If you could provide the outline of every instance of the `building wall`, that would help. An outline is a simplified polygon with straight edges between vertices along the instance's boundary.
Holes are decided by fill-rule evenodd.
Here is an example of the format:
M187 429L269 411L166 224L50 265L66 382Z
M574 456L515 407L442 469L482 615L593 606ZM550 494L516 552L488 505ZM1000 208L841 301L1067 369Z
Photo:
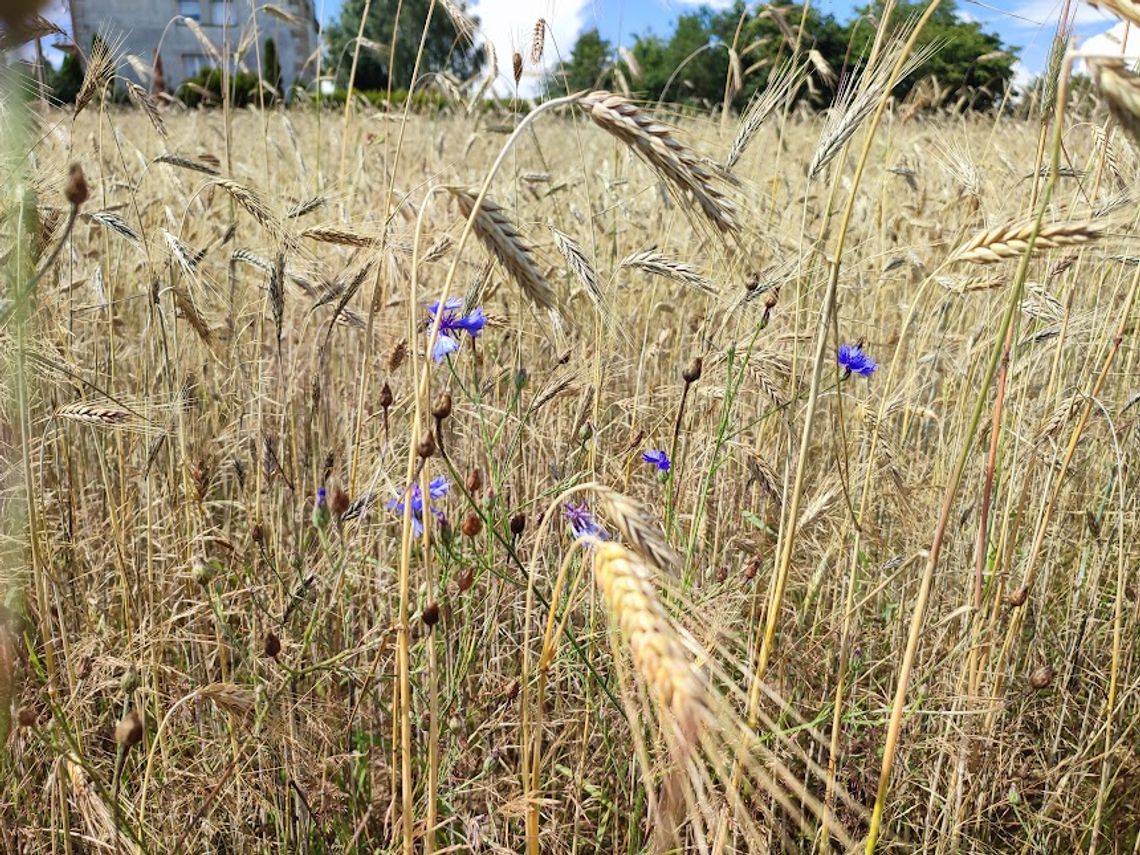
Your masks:
M181 82L203 68L218 65L179 16L196 16L200 29L222 56L227 54L222 48L228 41L230 55L241 43L249 44L241 59L250 72L258 69L258 53L263 54L266 39L273 38L276 44L285 87L297 81L307 85L313 79L316 64L308 61L318 47L318 35L312 0L277 0L275 5L296 15L303 23L293 24L262 11L256 13L257 40L252 39L254 8L264 4L252 0L71 0L73 31L77 45L85 52L89 52L95 33L101 33L112 45L122 40L121 52L134 57L148 69L153 65L156 47L160 49L166 90L173 92ZM129 63L121 70L124 75L149 88L151 80L140 73L136 63Z

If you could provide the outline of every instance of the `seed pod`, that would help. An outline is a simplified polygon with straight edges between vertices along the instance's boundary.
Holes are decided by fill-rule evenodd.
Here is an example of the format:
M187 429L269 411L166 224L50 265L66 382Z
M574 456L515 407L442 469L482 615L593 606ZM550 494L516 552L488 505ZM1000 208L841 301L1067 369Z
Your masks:
M64 195L70 205L77 208L88 200L90 193L82 168L77 162L70 165L68 179L64 189Z
M469 472L466 482L466 487L469 493L476 494L481 490L483 485L481 471L477 468L472 468Z
M422 436L417 444L416 449L417 455L422 459L428 459L434 455L437 447L435 437L432 431L428 430Z
M523 72L523 59L520 53L516 51L513 53L512 60L512 70L515 84L518 86Z
M255 523L251 529L251 538L256 545L263 545L265 541L265 532L263 526L259 523Z
M511 518L510 523L510 530L513 536L518 537L524 532L526 525L526 517L524 513L518 513Z
M688 384L694 383L701 378L703 371L703 362L702 358L698 356L693 358L689 364L682 372L682 378Z
M120 686L123 693L128 695L137 690L140 684L140 676L138 671L132 664L123 675Z
M465 519L461 529L464 535L470 538L474 538L481 533L483 525L479 516L475 512L470 512Z
M445 420L451 414L452 408L452 400L450 394L446 392L442 392L437 397L432 408L432 414L434 418L440 421Z
M430 602L424 606L421 618L423 622L428 628L432 628L438 623L440 615L440 609L438 603L434 602Z
M334 490L330 508L334 516L339 519L346 513L351 504L348 494L342 489L338 487Z
M1026 602L1028 594L1028 589L1023 586L1005 596L1005 602L1012 607L1020 607Z
M1036 690L1042 690L1048 687L1051 683L1055 675L1055 669L1050 665L1046 664L1039 667L1032 672L1029 679L1030 685Z
M393 394L388 383L386 381L380 390L379 403L382 408L386 410L392 405L394 399Z
M460 593L465 592L473 586L475 576L473 567L467 567L460 572L456 577L456 585Z
M273 631L269 631L265 635L263 643L263 649L266 656L270 658L276 658L281 650L281 643L280 639Z
M20 727L32 727L37 723L38 717L34 709L29 706L21 706L17 713L17 722Z
M143 724L136 710L132 710L116 724L114 736L116 743L125 749L129 749L140 742L143 736Z

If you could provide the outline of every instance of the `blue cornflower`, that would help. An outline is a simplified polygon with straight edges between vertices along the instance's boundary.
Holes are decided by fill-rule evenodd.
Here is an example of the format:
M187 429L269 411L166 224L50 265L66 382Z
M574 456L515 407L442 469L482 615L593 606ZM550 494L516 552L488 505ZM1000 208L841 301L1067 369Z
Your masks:
M486 324L486 318L481 307L477 307L469 314L465 316L461 314L463 302L460 298L451 298L444 304L437 339L432 349L432 355L436 362L442 362L446 355L459 350L460 344L456 334L461 331L467 332L472 338L477 337ZM440 308L440 302L436 302L427 307L430 316L429 331Z
M608 535L597 522L590 511L587 502L583 501L578 504L568 503L564 506L563 516L569 523L575 538L579 539L588 536L602 540L608 540Z
M838 351L838 364L848 372L863 376L868 377L877 369L878 365L871 357L864 352L861 345L842 344Z
M668 457L667 453L663 450L652 450L642 453L641 457L644 462L655 465L659 472L669 472L671 467L671 462Z
M445 476L439 475L429 483L429 500L428 505L431 512L442 525L446 520L445 515L439 510L432 506L431 502L442 498L448 494L450 485ZM412 523L415 536L420 537L423 532L423 515L424 503L419 483L413 483L410 491L411 497ZM387 508L402 517L405 510L405 503L397 499L392 499L386 504Z
M326 491L324 487L320 487L317 494L317 498L312 511L312 521L315 526L322 529L328 526L331 518L331 514L328 504Z

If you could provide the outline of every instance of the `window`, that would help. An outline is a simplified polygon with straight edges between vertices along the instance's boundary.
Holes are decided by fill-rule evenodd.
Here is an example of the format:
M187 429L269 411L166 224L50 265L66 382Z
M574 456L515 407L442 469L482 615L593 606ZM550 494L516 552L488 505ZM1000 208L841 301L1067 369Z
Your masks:
M186 77L194 77L202 71L213 67L213 64L207 56L203 54L183 54L181 58L183 66L183 72Z
M201 20L201 5L200 0L178 0L178 14L184 17L197 22Z

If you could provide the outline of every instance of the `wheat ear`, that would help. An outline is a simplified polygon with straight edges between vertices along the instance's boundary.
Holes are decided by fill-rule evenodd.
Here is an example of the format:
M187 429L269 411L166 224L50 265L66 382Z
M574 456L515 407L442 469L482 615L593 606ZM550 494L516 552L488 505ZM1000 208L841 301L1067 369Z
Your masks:
M981 233L956 249L947 259L947 263L991 263L1021 256L1027 250L1034 223L1020 223L1004 225ZM1034 246L1035 250L1081 245L1100 238L1104 232L1104 225L1091 221L1070 223L1056 223L1041 226Z
M596 125L632 148L661 178L681 194L694 200L708 220L723 234L738 230L735 207L718 185L724 182L724 176L712 169L674 136L674 128L655 119L622 96L600 90L581 95L578 102Z
M635 555L616 543L600 543L595 551L593 570L597 586L630 651L633 663L660 706L671 713L688 739L695 739L705 723L705 683L662 606L652 583L650 571Z
M503 209L489 197L485 196L474 219L474 229L477 236L487 249L500 261L530 300L540 308L557 311L555 294L534 259L530 248ZM456 199L464 216L470 217L475 208L476 194L460 188L448 188Z

